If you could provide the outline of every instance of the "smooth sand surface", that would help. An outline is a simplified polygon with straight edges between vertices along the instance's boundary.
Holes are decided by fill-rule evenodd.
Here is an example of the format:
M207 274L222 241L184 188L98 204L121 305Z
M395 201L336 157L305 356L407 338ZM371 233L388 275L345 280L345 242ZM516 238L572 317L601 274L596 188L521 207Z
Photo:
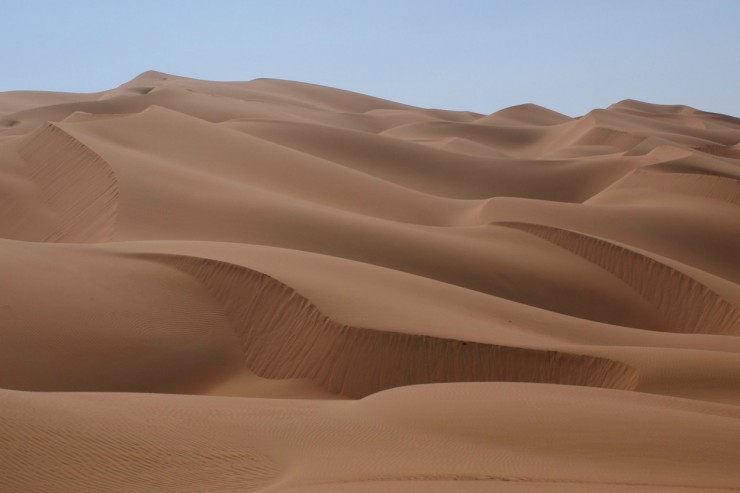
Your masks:
M150 71L115 89L94 94L0 92L0 492L327 492L446 491L501 492L740 491L740 119L690 108L626 100L575 119L529 103L487 115L420 108L335 89L288 81L207 82Z

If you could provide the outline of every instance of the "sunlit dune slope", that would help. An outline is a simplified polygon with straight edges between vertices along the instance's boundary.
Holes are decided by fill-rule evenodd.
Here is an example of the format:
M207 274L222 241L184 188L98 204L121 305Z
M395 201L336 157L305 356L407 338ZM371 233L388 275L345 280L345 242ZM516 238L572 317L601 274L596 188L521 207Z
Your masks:
M0 491L505 491L740 491L740 119L678 105L659 105L629 100L573 118L530 103L487 114L420 108L332 88L287 81L211 82L148 71L118 88L94 94L0 92L0 481Z

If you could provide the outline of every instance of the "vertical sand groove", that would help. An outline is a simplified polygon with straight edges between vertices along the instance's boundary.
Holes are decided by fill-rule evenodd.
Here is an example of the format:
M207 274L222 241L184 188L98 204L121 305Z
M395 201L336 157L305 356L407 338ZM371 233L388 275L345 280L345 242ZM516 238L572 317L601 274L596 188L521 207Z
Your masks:
M47 123L24 139L17 151L27 164L30 179L39 187L41 200L55 215L56 227L38 240L47 242L103 242L111 239L114 232L118 203L118 186L116 178L110 166L96 153L53 123Z
M142 256L171 265L198 278L213 296L222 303L242 346L247 364L258 375L269 378L311 378L332 392L358 398L386 389L413 384L472 381L501 381L554 383L624 389L635 389L638 379L636 370L620 362L591 356L504 346L360 328L336 323L320 312L312 303L289 287L266 275L244 267L209 259L182 256L153 254Z
M650 327L649 329L683 333L740 334L740 311L707 287L694 279L674 269L651 258L613 243L583 234L558 228L535 224L508 222L497 222L496 225L514 228L536 235L585 259L601 267L616 276L634 289L642 296L657 307L665 319L664 327Z

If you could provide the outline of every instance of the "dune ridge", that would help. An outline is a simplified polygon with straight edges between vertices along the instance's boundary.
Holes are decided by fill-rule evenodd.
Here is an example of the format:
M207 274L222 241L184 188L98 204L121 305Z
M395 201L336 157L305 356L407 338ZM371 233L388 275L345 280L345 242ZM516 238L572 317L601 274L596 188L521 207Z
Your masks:
M305 298L277 280L253 270L215 260L182 256L151 256L157 260L171 264L201 280L224 306L244 352L247 366L261 376L274 379L295 378L311 378L331 392L358 398L391 388L414 384L475 381L502 381L582 385L629 390L637 387L638 373L625 364L591 356L483 344L458 340L371 330L339 324L327 317Z
M0 491L220 491L224 492L453 491L549 492L580 491L740 491L740 266L740 119L693 108L625 100L575 118L529 103L489 114L422 108L314 84L268 79L240 82L201 81L150 70L114 89L88 95L23 91L0 93L0 319Z
M740 329L740 311L708 288L690 277L650 257L610 242L579 233L541 225L514 223L497 223L532 233L595 263L620 278L656 306L666 318L666 324L660 329L668 331L723 334L724 333L737 334ZM675 297L689 301L677 308L674 303ZM661 290L655 290L654 286L662 286Z

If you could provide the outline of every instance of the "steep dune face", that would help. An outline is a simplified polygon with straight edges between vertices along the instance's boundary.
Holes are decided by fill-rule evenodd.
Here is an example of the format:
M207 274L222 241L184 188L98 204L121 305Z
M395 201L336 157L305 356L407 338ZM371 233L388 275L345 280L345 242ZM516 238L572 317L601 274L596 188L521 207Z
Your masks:
M305 299L275 279L241 267L213 260L166 256L157 258L191 274L203 282L224 307L242 347L247 366L259 375L269 378L311 378L332 392L352 397L363 397L389 388L422 383L460 381L502 381L541 382L632 389L637 385L637 372L626 365L604 359L550 351L538 351L417 335L371 330L339 324L327 317Z
M40 199L55 216L58 226L47 235L37 240L53 242L99 242L108 240L113 236L118 202L118 187L115 175L102 158L58 127L50 123L40 128L21 142L17 152L26 163L29 177L39 188Z
M521 105L488 115L424 109L341 90L288 81L208 82L149 71L115 89L90 95L22 92L0 94L0 335L0 489L4 491L555 491L730 491L740 489L740 262L740 120L687 107L624 101L575 119L535 105Z
M740 330L740 311L713 292L693 279L649 257L612 243L588 236L545 226L509 223L509 226L533 233L598 265L624 281L657 307L664 314L666 321L661 330L681 332L726 333L737 335ZM686 301L680 306L676 306L674 302L675 297ZM656 290L654 286L662 286L662 290Z

